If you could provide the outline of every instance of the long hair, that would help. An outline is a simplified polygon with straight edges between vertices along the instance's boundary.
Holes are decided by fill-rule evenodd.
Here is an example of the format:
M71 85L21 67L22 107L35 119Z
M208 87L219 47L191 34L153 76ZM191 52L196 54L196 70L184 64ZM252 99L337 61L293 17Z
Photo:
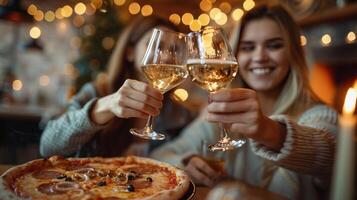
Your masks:
M287 50L287 54L290 65L290 68L288 76L285 80L283 88L275 104L274 114L286 113L295 116L299 114L300 112L318 101L317 97L312 91L309 84L308 75L308 68L303 49L300 42L300 33L298 25L293 18L283 6L278 4L262 4L247 12L242 18L238 38L238 43L235 54L237 55L243 31L248 23L252 21L264 18L268 18L275 21L279 26L283 36ZM241 80L243 85L246 87L248 86Z
M118 38L115 48L112 53L107 68L107 75L105 81L101 80L97 80L94 84L99 96L104 96L116 92L128 78L136 79L137 77L135 69L134 62L128 59L127 52L129 48L134 48L137 42L150 30L158 26L163 26L177 31L177 27L170 23L158 17L151 16L149 17L139 17L134 19L122 32ZM116 156L126 150L133 140L132 134L129 134L129 129L134 126L134 119L122 119L116 118L110 122L107 127L98 134L96 134L95 143L96 141L96 149L93 150L96 155L105 156Z
M176 31L178 30L176 26L169 22L161 18L154 16L150 16L148 17L138 17L133 19L124 29L119 36L114 49L109 60L107 68L107 74L106 82L100 81L96 81L96 89L101 92L106 91L100 95L102 96L107 95L116 91L124 83L126 79L131 78L135 79L137 76L135 69L134 62L128 59L127 55L129 47L134 48L137 42L149 31L157 26L161 25L169 28ZM98 85L102 83L106 85Z

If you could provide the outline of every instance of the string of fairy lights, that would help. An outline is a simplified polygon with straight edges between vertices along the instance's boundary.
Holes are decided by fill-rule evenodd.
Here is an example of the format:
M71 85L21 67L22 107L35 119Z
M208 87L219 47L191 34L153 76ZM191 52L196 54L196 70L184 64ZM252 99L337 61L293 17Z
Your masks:
M65 29L66 25L60 22L65 19L71 19L74 26L82 29L83 34L88 36L92 35L96 32L94 25L90 24L85 24L86 20L86 16L91 16L95 14L95 12L107 12L108 6L116 6L119 8L126 9L130 15L136 15L149 16L154 14L155 10L153 6L149 4L142 4L138 1L120 0L89 0L86 2L78 2L73 6L69 5L65 5L52 10L41 10L39 6L32 4L27 7L27 12L32 15L35 21L40 22L50 22L60 21L59 26L63 26L62 30ZM196 19L191 12L186 12L182 14L176 13L172 13L168 15L168 20L177 25L182 24L186 26L192 31L196 31L207 25L214 23L220 26L223 26L227 24L228 20L239 22L245 11L248 11L255 7L255 0L245 0L239 7L235 6L228 2L224 1L219 3L214 0L200 0L199 5L201 13ZM74 79L78 76L78 70L71 64L67 64L65 67L65 74ZM332 43L332 38L330 34L326 33L320 37L320 46L330 46ZM41 38L41 30L39 26L34 26L30 28L29 34L31 38L36 39ZM102 47L108 50L112 48L115 42L113 38L109 37L105 37L102 41ZM356 42L356 33L353 31L349 31L345 37L345 42L349 44ZM70 42L71 48L79 48L81 44L81 39L78 37L73 37ZM50 81L48 75L44 75L39 78L39 84L42 86L47 86ZM22 86L22 82L16 79L13 83L13 89L17 91L21 90ZM306 36L302 35L300 37L302 46L306 46L308 42Z

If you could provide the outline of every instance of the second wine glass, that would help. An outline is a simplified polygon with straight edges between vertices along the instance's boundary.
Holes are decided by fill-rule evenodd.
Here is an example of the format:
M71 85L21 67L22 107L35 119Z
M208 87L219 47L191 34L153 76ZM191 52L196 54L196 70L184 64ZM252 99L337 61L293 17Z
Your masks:
M146 52L142 61L142 70L147 79L152 86L163 94L183 82L188 75L185 64L186 64L186 35L182 33L178 33L170 30L159 29L155 28L150 39ZM153 117L149 116L148 120L145 127L141 129L134 128L130 129L130 133L139 137L146 139L157 140L161 140L165 139L165 134L156 132L152 127Z
M207 27L198 32L193 32L187 35L188 43L188 54L187 67L192 80L196 84L209 92L215 92L226 87L234 78L237 74L238 70L238 64L235 57L233 55L226 37L222 29L218 28ZM207 146L210 151L224 151L238 148L245 144L245 139L240 139L234 140L229 137L222 123L219 123L220 129L220 140L215 144Z

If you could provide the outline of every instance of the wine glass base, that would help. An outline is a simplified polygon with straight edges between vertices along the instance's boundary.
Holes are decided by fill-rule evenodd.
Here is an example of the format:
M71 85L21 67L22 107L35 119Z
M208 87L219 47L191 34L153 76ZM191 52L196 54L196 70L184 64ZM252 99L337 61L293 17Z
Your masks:
M149 128L146 128L140 129L133 128L129 130L130 133L134 135L144 139L155 140L163 140L167 137L164 134L160 133L157 132Z
M227 142L224 142L220 141L215 144L211 145L208 146L208 150L213 151L226 151L236 149L242 147L246 142L246 140L242 139L238 139L240 140L231 140Z

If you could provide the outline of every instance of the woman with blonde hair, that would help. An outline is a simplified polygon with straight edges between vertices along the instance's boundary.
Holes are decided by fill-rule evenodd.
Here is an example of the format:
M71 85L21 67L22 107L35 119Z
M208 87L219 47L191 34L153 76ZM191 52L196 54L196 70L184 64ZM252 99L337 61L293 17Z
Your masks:
M165 97L159 92L146 83L136 80L144 80L140 67L141 60L143 57L153 28L157 27L162 28L171 29L177 31L177 27L166 21L157 17L152 16L135 18L129 25L127 25L120 35L110 58L106 73L101 75L92 83L87 83L72 99L66 112L59 117L49 121L41 137L40 148L40 154L46 157L53 155L74 156L72 155L85 156L91 156L95 155L106 156L116 156L126 154L146 155L149 149L153 148L155 144L151 142L149 147L146 142L140 141L129 133L129 129L133 127L140 127L145 125L145 120L149 115L157 116L162 109L162 112L156 120L155 129L168 133L168 138L175 136L182 127L193 117L191 113L176 102L172 101L169 96ZM170 113L174 110L178 111L173 115Z
M242 87L223 90L209 95L209 102L204 117L210 122L222 122L230 132L231 136L242 135L248 139L247 143L242 147L234 151L222 152L218 156L225 161L225 171L218 171L200 155L200 144L203 139L213 144L218 139L217 128L203 120L198 119L185 129L176 140L161 147L152 153L152 157L183 166L194 181L199 184L213 186L227 174L231 178L278 193L290 199L313 199L326 198L333 164L337 130L337 112L323 104L311 91L307 77L308 70L303 50L300 44L300 35L298 27L290 14L280 5L273 5L263 4L245 13L242 19L236 53L239 65L239 76Z

